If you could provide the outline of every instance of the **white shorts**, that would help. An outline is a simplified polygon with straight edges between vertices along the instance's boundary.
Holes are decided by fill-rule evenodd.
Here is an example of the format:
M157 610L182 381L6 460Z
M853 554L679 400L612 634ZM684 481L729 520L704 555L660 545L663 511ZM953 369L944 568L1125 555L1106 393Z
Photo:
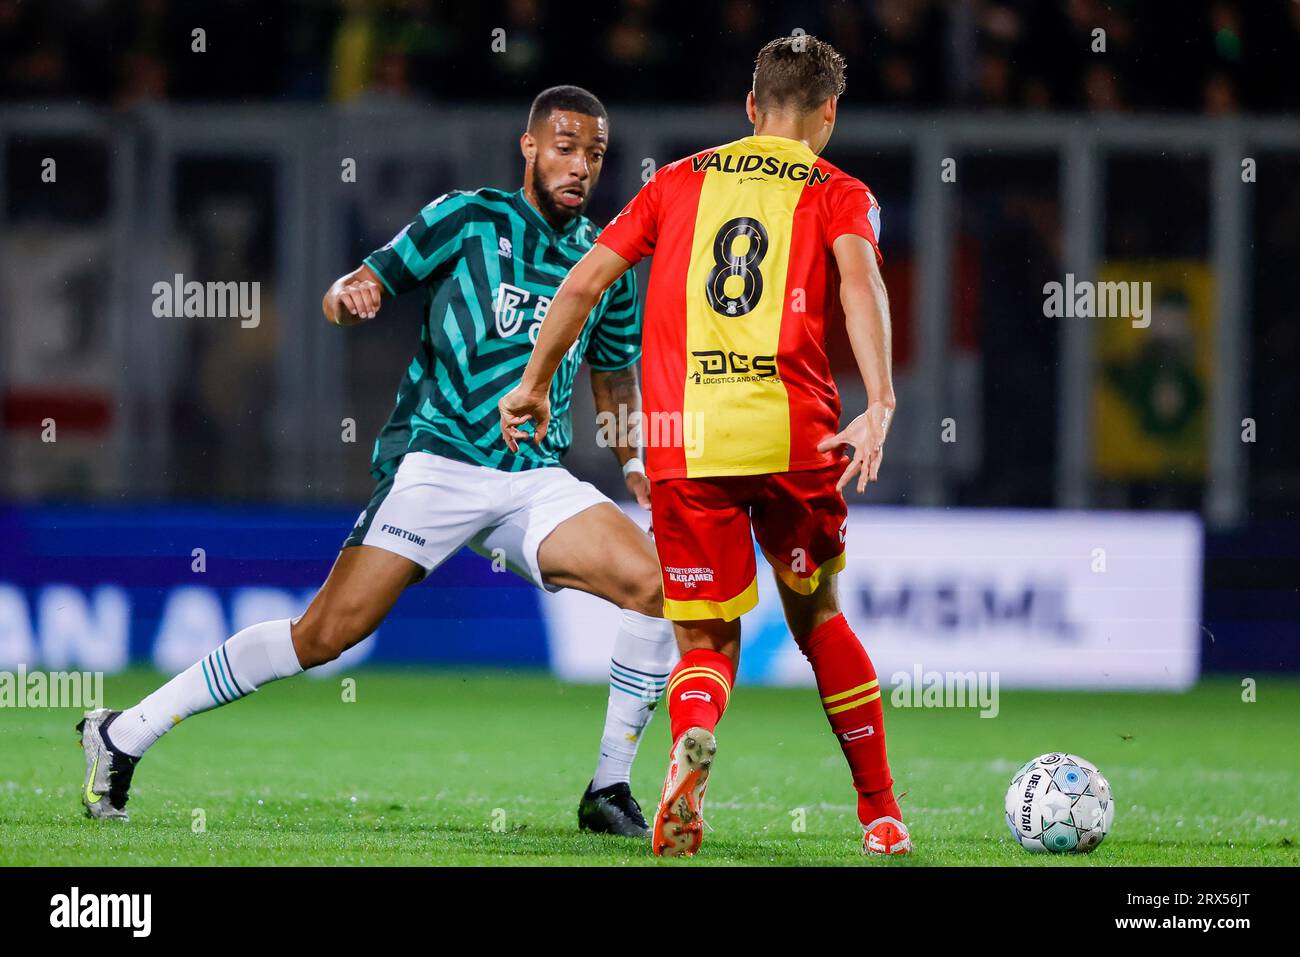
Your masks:
M465 545L489 559L502 558L513 572L549 591L560 590L544 583L537 556L542 542L561 523L592 506L611 501L597 489L560 467L535 468L513 473L466 463L430 453L412 452L405 455L392 479L381 480L366 510L362 512L344 546L367 544L401 555L423 567L426 576Z

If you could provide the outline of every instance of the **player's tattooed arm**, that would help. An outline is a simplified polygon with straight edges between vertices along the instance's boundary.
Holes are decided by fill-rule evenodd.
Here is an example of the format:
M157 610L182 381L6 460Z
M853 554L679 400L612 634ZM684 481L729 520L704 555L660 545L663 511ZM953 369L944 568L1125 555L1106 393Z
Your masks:
M819 450L828 451L845 446L853 447L853 457L836 485L841 491L856 474L858 493L864 492L866 484L877 479L883 455L883 445L897 404L892 381L891 332L888 298L874 250L864 237L845 233L834 240L833 249L841 279L840 296L851 346L868 394L868 410L853 420L843 431L819 444Z
M594 402L599 417L604 421L612 421L620 424L611 448L620 465L624 467L625 482L629 490L644 508L650 507L649 483L643 467L627 469L628 463L635 459L639 462L640 450L640 429L634 425L640 421L640 389L635 364L622 369L610 371L591 370L591 384ZM625 432L621 427L621 423L629 423Z
M377 275L365 264L352 272L340 277L328 289L322 301L323 312L329 322L342 326L353 325L374 317L381 306L385 290Z

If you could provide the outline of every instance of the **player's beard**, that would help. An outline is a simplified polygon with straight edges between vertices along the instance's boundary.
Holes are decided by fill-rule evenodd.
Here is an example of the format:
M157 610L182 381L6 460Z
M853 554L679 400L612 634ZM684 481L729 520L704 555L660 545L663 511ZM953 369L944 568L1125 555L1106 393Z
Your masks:
M539 210L548 221L566 226L580 216L584 215L590 198L590 194L585 195L583 201L579 206L570 208L560 204L542 182L535 164L531 170L531 185L533 194L537 197Z

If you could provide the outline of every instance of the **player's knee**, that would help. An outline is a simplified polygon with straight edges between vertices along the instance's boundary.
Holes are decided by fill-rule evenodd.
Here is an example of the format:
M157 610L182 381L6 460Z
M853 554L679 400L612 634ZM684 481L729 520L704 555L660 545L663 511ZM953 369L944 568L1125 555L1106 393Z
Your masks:
M676 623L675 631L678 647L682 654L697 650L705 650L717 652L725 655L732 661L733 667L738 666L740 639L740 623L738 619L730 621L717 620Z
M337 653L331 653L327 643L324 624L318 617L313 619L306 616L293 626L292 632L295 649L304 668L311 668L325 663L337 657Z
M797 597L784 603L787 622L793 636L802 649L807 639L823 625L842 613L834 589L824 584L814 595Z
M662 580L658 564L652 563L646 567L638 570L623 587L624 596L620 607L652 617L663 617L663 599Z
M355 616L344 614L323 615L310 619L304 618L294 629L294 642L303 664L307 668L325 664L338 658L342 653L365 637L361 632L363 627Z

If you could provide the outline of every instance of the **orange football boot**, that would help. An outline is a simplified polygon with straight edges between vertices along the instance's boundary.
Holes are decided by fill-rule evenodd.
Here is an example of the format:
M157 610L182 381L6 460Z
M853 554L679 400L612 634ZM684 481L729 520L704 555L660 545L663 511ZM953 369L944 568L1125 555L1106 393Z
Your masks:
M692 856L698 851L703 839L703 801L711 766L717 747L714 735L704 728L694 727L684 732L673 747L672 758L654 821L652 836L652 849L655 856Z

